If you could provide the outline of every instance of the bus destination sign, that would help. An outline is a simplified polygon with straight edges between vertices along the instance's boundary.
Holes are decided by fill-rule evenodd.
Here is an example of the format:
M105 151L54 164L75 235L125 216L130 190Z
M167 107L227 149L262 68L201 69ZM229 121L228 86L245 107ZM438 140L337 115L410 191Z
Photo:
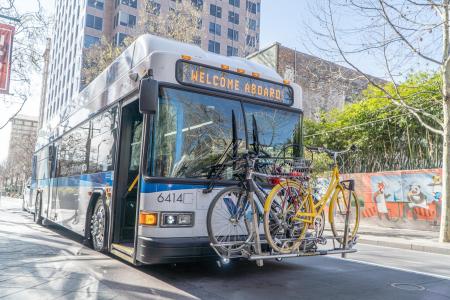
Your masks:
M225 70L209 67L180 60L177 64L176 76L178 81L182 84L207 88L230 93L256 98L267 101L282 103L288 105L293 105L293 91L291 87L278 83L268 81L253 77L232 72Z

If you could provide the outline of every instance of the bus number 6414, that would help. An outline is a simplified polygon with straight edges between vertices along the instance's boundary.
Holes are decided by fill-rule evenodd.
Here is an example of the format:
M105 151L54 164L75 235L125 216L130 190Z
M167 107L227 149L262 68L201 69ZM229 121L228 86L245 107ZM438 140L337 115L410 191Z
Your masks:
M160 193L157 198L157 201L160 203L167 202L174 203L178 202L183 203L183 194L169 193L166 194Z

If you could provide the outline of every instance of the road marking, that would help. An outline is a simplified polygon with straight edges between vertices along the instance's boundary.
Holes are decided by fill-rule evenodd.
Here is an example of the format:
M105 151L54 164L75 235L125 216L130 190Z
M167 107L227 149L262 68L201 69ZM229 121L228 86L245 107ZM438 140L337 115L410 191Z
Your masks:
M353 259L347 258L344 259L339 257L333 256L327 256L330 258L357 263L369 265L379 267L390 269L398 271L406 272L433 277L450 281L450 277L448 276L430 273L419 271L403 268L385 265L371 262Z

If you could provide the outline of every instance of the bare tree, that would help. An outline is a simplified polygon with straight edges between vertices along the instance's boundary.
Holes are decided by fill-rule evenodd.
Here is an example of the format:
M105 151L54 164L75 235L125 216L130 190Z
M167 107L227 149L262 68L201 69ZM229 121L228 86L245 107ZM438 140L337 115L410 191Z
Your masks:
M113 41L103 36L99 43L86 50L86 55L83 64L83 83L87 84L91 81L103 70L128 46L140 35L148 33L168 38L187 43L194 43L200 38L201 30L201 13L198 7L194 5L189 1L176 2L172 3L169 12L163 16L159 14L159 7L152 1L144 1L136 26L130 32L130 36L125 39L119 46Z
M32 85L32 76L41 70L43 58L42 57L43 48L50 26L50 21L41 5L39 0L30 1L32 5L35 4L37 8L33 11L25 12L19 10L16 4L16 0L0 0L0 14L8 18L0 18L0 22L5 22L10 23L15 26L15 33L13 45L11 75L11 79L10 92L12 96L5 96L1 101L5 102L12 101L18 105L18 109L0 125L0 129L4 128L8 122L18 114L23 107L30 95L30 89ZM42 49L38 46L42 44ZM16 21L11 21L11 18Z
M187 43L193 43L196 39L200 37L201 31L201 12L198 7L194 5L189 1L184 1L172 3L168 13L163 16L159 14L159 10L155 7L153 1L147 1L144 5L144 9L140 12L138 24L133 32L133 36L149 33Z
M31 176L32 166L32 157L35 149L34 149L37 138L35 134L31 133L22 136L20 140L13 140L10 149L14 149L14 153L10 153L8 159L1 164L0 169L0 178L4 186L7 185L15 192L21 192L23 185L28 177Z
M402 1L390 0L320 0L311 10L315 17L317 22L315 27L307 26L310 37L309 41L316 48L338 57L366 78L368 82L379 90L397 106L413 116L429 131L443 136L443 187L440 241L450 243L450 159L449 155L450 129L450 36L449 32L450 12L449 0L436 1L432 0L406 0ZM410 98L405 97L404 89L415 89L414 85L404 87L405 74L416 69L423 70L436 71L440 73L442 82L441 98L439 102L432 99L426 103L416 103ZM363 56L377 62L379 67L384 69L385 75L391 82L387 85L382 85L363 73L361 62ZM442 114L432 114L426 109L430 106L442 105ZM400 90L400 83L404 83Z
M82 84L86 85L94 79L120 54L128 43L128 39L126 39L124 44L119 46L115 46L114 42L109 40L104 36L100 40L100 41L87 50L85 52L85 56L83 57Z

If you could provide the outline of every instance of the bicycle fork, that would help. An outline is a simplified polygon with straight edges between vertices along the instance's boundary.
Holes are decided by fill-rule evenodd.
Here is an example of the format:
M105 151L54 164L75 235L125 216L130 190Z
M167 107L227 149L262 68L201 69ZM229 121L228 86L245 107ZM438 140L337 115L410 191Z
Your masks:
M256 187L253 182L252 179L252 175L251 173L247 175L247 180L249 191L247 194L248 199L246 200L250 202L252 211L252 225L254 232L255 239L254 242L254 250L256 255L260 255L262 254L260 238L259 231L259 216L257 204L255 202L254 196ZM257 266L262 267L263 265L263 261L261 258L260 260L256 260L256 262Z
M351 206L351 202L352 192L354 189L354 180L345 180L347 181L343 181L340 183L347 182L348 182L348 188L347 186L348 194L348 200L346 204L344 200L344 204L348 207L346 207L347 211L346 212L344 229L343 244L343 249L347 251L349 235L348 229L349 231L349 218ZM346 258L346 254L345 252L341 254L341 258ZM346 187L345 184L344 187Z

